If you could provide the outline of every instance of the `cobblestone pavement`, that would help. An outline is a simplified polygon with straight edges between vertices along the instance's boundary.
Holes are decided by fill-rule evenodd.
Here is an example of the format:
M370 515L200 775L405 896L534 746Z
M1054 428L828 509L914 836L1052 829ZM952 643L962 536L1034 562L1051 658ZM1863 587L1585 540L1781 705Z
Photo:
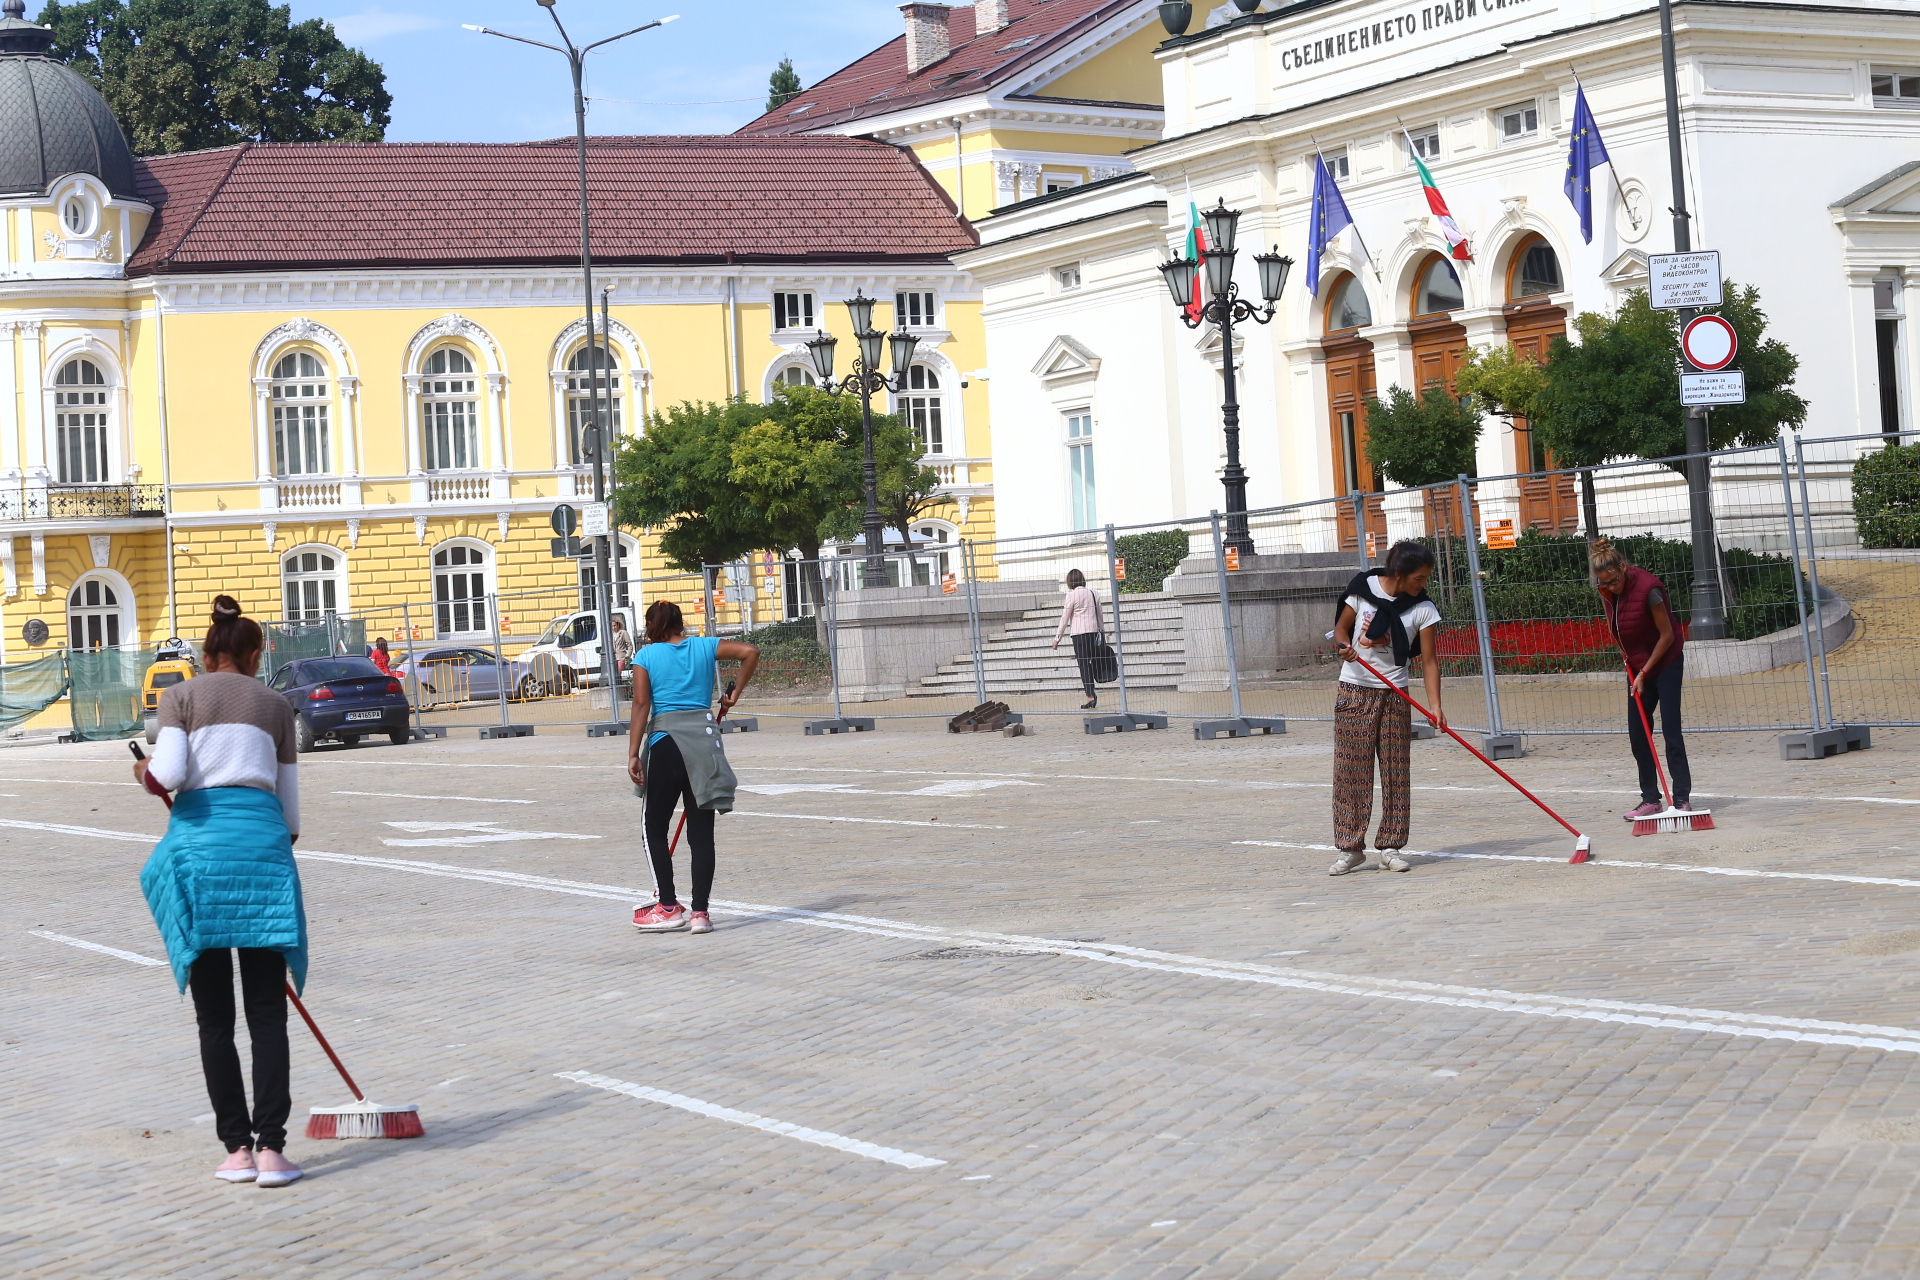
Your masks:
M1415 745L1415 871L1328 878L1330 735L1322 724L1270 739L1197 743L1174 732L1091 738L1056 720L1030 738L954 737L894 722L872 735L809 740L791 722L765 722L728 743L744 783L739 813L723 819L715 934L636 937L626 917L650 896L620 744L555 729L525 740L323 749L305 759L303 869L313 934L310 1005L372 1097L421 1105L424 1140L289 1143L310 1177L285 1191L221 1184L188 1003L175 996L136 878L165 813L130 783L118 744L0 750L0 1023L6 1092L0 1274L37 1277L441 1276L1584 1277L1910 1276L1920 1271L1920 932L1919 735L1885 731L1871 753L1785 764L1759 734L1696 737L1694 769L1717 830L1633 840L1617 816L1633 799L1622 740L1542 740L1515 771L1596 840L1600 862L1569 867L1570 838L1447 741ZM348 1095L295 1023L295 1116Z

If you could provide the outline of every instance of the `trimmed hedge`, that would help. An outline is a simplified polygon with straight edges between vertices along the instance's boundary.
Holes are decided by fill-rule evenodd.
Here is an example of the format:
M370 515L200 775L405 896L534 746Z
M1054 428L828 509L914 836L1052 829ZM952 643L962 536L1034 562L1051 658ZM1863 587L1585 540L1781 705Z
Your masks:
M1853 512L1863 547L1876 549L1920 547L1920 444L1886 447L1861 455L1852 467Z
M1116 554L1126 562L1127 579L1119 584L1122 594L1159 593L1165 579L1176 572L1180 563L1190 553L1187 531L1176 529L1121 536L1115 539Z

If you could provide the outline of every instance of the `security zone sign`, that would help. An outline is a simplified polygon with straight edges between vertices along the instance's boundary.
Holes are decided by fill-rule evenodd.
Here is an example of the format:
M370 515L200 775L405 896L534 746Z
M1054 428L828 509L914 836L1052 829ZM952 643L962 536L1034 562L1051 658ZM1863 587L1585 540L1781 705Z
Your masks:
M1649 303L1653 309L1680 309L1717 307L1724 303L1719 251L1702 251L1649 256Z

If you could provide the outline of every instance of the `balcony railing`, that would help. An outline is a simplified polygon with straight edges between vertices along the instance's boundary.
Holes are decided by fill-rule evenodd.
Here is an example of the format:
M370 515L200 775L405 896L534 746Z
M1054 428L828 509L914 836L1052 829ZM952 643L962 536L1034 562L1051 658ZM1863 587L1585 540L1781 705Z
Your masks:
M337 506L341 504L341 484L336 481L304 481L298 482L280 481L277 486L279 507L283 509Z
M133 518L165 515L165 490L163 485L115 485L58 485L45 488L17 488L0 490L0 520Z
M491 492L490 478L485 475L428 477L429 501L467 501L488 499Z

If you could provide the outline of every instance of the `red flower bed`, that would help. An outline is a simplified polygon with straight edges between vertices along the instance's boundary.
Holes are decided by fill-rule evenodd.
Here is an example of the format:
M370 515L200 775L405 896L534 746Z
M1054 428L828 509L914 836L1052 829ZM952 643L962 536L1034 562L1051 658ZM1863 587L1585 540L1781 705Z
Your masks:
M1528 620L1494 623L1491 627L1491 644L1497 670L1511 673L1544 673L1606 669L1618 663L1618 649L1603 619L1556 620ZM1478 641L1473 625L1441 628L1438 648L1444 671L1460 675L1477 667Z

